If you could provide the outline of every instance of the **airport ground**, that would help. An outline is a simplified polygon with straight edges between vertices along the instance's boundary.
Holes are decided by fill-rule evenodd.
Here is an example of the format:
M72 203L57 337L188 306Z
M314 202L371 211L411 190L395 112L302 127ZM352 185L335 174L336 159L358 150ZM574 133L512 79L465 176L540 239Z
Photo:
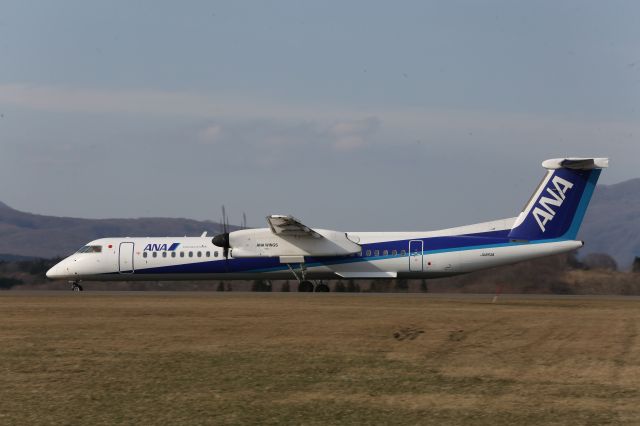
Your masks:
M413 424L489 424L640 424L640 297L502 296L493 304L491 295L241 293L235 292L182 293L130 292L2 292L0 300L0 425L48 424Z

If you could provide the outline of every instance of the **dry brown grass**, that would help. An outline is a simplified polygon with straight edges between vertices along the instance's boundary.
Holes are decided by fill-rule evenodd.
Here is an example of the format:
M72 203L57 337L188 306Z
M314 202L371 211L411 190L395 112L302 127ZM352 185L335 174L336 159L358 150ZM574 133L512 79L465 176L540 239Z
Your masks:
M509 424L638 424L640 420L640 340L638 336L640 300L612 299L503 299L492 305L490 297L461 299L427 297L420 295L261 294L214 293L200 294L22 294L0 293L0 424Z

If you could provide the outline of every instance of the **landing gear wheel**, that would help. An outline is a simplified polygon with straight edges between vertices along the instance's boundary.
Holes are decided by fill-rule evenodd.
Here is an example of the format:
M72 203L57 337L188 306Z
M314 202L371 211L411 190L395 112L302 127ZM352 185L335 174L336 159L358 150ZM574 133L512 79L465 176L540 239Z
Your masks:
M80 284L74 283L72 285L72 291L80 292L83 291L83 287Z
M330 290L329 286L323 283L321 283L315 287L315 292L329 292Z
M314 286L312 282L310 281L301 281L299 285L298 290L300 292L313 292L314 290Z

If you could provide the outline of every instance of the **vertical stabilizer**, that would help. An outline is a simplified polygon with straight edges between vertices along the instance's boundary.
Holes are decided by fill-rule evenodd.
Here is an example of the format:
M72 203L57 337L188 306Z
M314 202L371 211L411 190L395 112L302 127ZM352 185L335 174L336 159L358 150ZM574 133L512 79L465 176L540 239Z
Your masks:
M537 240L562 239L575 239L594 190L602 168L608 167L608 158L562 158L543 161L542 166L548 170L546 175L517 219L509 235L511 239L532 241Z

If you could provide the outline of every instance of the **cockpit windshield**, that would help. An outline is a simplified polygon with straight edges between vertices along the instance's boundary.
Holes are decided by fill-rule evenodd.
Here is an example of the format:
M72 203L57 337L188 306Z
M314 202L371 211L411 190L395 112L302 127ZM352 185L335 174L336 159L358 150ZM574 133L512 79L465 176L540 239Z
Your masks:
M100 253L102 250L102 246L96 245L89 245L83 247L79 249L77 253Z

